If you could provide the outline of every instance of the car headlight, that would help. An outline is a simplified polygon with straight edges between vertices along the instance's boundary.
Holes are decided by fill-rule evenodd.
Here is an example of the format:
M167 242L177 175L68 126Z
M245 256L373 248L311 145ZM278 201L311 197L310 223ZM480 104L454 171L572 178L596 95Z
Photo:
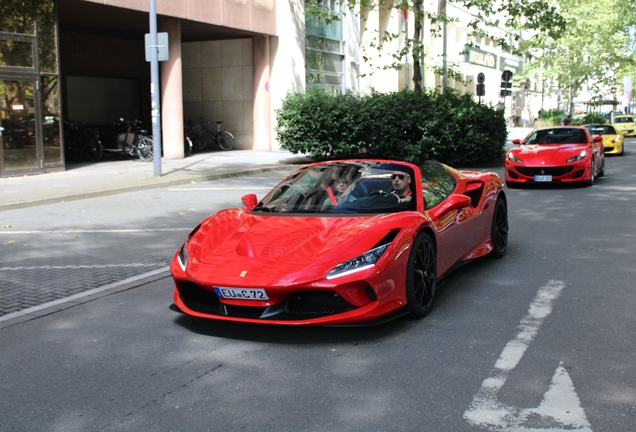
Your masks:
M187 246L190 239L191 239L195 232L197 232L201 226L201 224L199 224L190 232L183 242L177 254L177 258L181 268L185 271L188 259L188 255Z
M368 251L363 254L337 265L327 274L326 279L331 279L347 275L355 272L364 270L373 267L390 243L386 243L386 244L376 247Z
M620 140L620 134L618 137L617 135L613 141L614 142L619 142Z
M178 252L177 256L179 264L183 271L185 271L188 259L187 244L190 238L190 236L188 236L184 241L181 246Z
M567 159L566 163L567 162L573 162L581 160L585 157L587 153L586 150L583 150L580 154L574 157Z
M522 160L521 160L514 156L512 152L509 152L508 155L508 159L511 161L518 163L522 163Z

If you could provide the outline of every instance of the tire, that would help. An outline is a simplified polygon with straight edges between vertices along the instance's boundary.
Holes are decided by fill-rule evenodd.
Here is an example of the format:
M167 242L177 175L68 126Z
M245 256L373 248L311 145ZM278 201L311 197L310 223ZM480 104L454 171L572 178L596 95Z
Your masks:
M206 131L200 135L198 139L199 144L197 149L196 147L196 151L201 151L205 148L207 147L211 148L210 142L214 140L210 132Z
M505 255L507 248L509 226L508 223L508 218L507 205L505 199L501 197L498 197L496 202L491 225L491 240L493 245L493 249L488 256L492 258L499 259Z
M94 138L90 138L86 143L84 148L87 159L92 162L97 162L101 160L103 155L103 149L100 141Z
M593 159L592 159L590 171L590 178L586 183L585 181L586 186L591 187L594 185L595 177L595 163Z
M139 156L142 161L148 162L153 160L153 142L151 138L147 136L140 136L137 144Z
M188 136L185 136L184 139L184 157L185 157L189 156L192 152L193 146L193 144L191 140Z
M234 136L230 133L226 131L222 131L220 135L218 136L217 141L217 142L221 149L226 150L231 150L234 146Z
M437 267L435 246L429 234L421 232L416 238L413 244L407 268L406 283L406 288L407 310L411 318L421 318L427 315L432 308L437 286Z

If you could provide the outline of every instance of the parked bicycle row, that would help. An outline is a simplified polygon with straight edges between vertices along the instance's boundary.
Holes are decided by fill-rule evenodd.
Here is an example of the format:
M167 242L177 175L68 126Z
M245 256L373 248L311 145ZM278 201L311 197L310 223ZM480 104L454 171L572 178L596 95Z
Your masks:
M102 128L101 134L99 129L94 127L83 127L80 122L70 121L65 121L65 148L67 161L76 161L87 160L95 163L106 157L120 156L129 157L138 157L144 161L153 161L153 141L147 130L141 129L141 122L137 120L126 120L122 118L110 128ZM221 128L222 121L216 121L216 130L212 130L206 125L213 124L200 117L200 125L193 125L191 120L187 120L184 127L184 155L188 156L193 152L198 152L212 148L215 143L223 150L231 150L234 146L234 136Z

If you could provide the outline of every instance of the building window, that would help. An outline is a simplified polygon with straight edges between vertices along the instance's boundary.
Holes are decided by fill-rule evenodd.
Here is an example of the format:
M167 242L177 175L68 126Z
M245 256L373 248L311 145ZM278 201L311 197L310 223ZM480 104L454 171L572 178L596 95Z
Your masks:
M335 0L329 1L319 2L319 5L338 15L341 19L332 21L328 24L311 14L306 14L305 64L306 72L306 88L318 87L334 93L339 93L343 91L344 59L342 20L339 3Z

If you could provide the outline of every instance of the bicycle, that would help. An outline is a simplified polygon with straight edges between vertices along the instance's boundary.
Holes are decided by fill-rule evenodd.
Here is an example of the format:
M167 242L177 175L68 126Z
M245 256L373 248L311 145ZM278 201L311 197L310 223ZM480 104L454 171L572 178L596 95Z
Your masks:
M115 153L124 154L135 157L139 157L143 161L149 162L153 160L153 142L152 137L147 135L148 131L140 129L141 121L137 120L128 121L122 118L114 124L116 131L116 148L104 148L105 152L110 155Z
M222 121L216 121L217 127L216 132L213 132L205 125L213 122L206 122L202 117L200 118L201 124L191 128L191 134L190 135L193 140L193 145L197 151L199 151L206 147L211 142L216 142L222 150L231 150L234 146L235 137L229 132L221 129Z
M99 138L99 133L97 129L81 128L79 122L69 120L63 122L66 126L65 141L66 154L69 160L80 160L85 156L90 162L97 162L101 160L103 153L103 148Z

